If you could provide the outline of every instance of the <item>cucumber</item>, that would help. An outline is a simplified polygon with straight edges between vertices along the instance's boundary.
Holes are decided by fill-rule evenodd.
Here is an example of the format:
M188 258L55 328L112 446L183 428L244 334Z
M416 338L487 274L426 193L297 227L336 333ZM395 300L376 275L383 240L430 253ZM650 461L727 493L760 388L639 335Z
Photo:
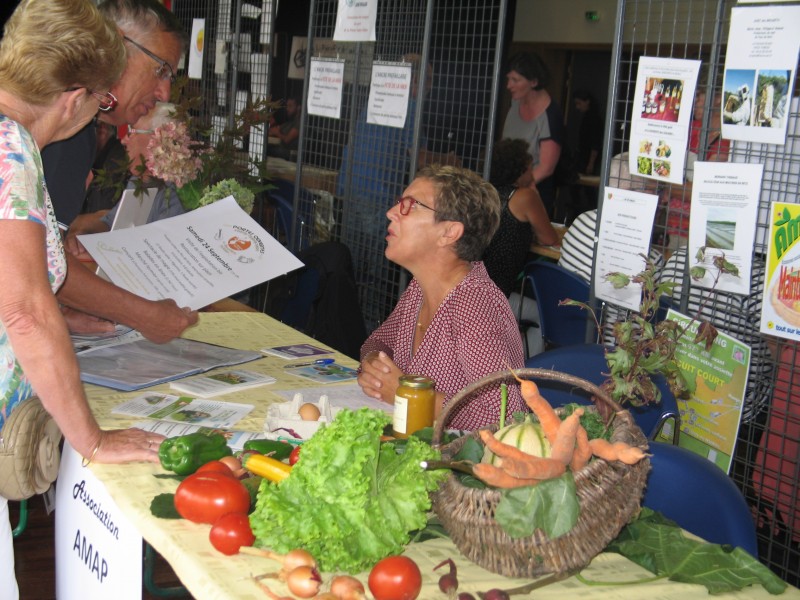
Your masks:
M257 452L271 457L277 460L287 459L294 447L294 445L285 442L267 439L256 439L246 441L243 446L244 450L253 450Z

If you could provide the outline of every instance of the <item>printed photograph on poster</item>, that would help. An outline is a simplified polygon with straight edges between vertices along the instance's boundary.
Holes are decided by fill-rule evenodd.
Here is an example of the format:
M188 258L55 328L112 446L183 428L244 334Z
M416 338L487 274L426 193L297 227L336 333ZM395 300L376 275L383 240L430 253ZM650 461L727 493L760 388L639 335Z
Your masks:
M357 2L350 0L339 0L338 4L334 34L334 40L352 42L376 42L375 28L377 13L378 0L361 0Z
M772 202L768 232L768 249L764 293L762 301L761 332L792 340L800 340L800 239L797 232L800 219L800 205L794 203Z
M308 104L307 109L309 114L339 119L341 110L343 85L343 78L345 62L341 60L319 59L314 58L309 61L310 72L309 81Z
M631 135L629 142L629 168L631 173L645 177L680 184L684 182L684 170L687 160L687 149L694 97L700 61L649 57L640 57L634 99L635 110L632 116Z
M788 106L793 86L800 44L796 32L800 26L800 6L764 6L760 7L734 7L731 11L731 21L723 81L722 110L722 136L727 139L778 144L784 144L786 140Z
M205 19L193 19L192 23L191 40L189 51L189 58L188 77L191 79L201 79L202 75L202 70L204 51L205 23Z
M756 222L763 170L762 164L742 164L718 162L695 162L689 228L688 255L691 268L698 267L704 268L704 276L699 279L693 278L693 285L738 294L746 295L750 293L752 265L752 252L755 236ZM723 257L738 268L738 276L728 273L720 273L713 265L716 257Z

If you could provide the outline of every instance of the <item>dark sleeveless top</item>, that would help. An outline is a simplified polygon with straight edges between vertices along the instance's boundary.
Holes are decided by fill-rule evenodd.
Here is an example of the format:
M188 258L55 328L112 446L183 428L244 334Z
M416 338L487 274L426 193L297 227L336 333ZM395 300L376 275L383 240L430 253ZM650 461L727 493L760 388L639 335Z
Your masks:
M509 211L508 202L516 191L516 187L511 185L497 187L502 204L500 224L497 231L483 255L483 261L491 278L495 283L507 296L514 291L518 291L519 287L517 279L526 262L533 236L533 232L530 223L520 221Z

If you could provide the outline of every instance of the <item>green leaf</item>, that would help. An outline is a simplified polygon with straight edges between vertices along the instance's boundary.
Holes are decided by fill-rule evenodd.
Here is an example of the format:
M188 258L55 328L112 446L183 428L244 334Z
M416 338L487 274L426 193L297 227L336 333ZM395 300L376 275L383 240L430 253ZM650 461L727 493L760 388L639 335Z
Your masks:
M473 437L469 437L459 451L454 456L452 460L457 461L469 461L473 463L478 463L482 460L484 452L484 446Z
M665 575L675 581L703 585L707 588L710 594L720 594L740 590L750 585L760 584L771 594L781 594L788 585L765 566L741 548L706 543L686 537L678 526L652 510L643 508L639 518L626 526L605 550L619 553L657 575Z
M495 511L495 519L509 536L516 539L531 536L536 529L542 529L550 539L554 539L570 531L577 521L580 513L580 508L573 476L570 471L560 477L544 481L536 486L510 489L501 491L501 499Z
M154 497L150 505L150 510L152 515L158 518L169 519L181 519L182 517L178 513L174 505L174 493L163 493Z

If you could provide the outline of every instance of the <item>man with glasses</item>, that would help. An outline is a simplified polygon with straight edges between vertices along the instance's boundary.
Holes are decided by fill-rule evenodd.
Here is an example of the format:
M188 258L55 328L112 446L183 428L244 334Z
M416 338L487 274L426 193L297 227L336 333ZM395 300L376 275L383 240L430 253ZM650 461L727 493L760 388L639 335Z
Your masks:
M116 24L123 36L127 52L127 65L121 77L101 100L98 119L113 126L133 124L154 108L159 101L168 101L178 62L188 40L177 17L156 0L105 0L98 8L110 20ZM91 332L110 331L117 321L136 329L152 341L167 342L197 320L197 312L181 309L171 300L149 301L128 292L98 277L68 253L68 277L58 296L72 331ZM96 147L96 129L91 124L70 139L48 146L43 153L45 177L58 221L65 229L81 211Z

